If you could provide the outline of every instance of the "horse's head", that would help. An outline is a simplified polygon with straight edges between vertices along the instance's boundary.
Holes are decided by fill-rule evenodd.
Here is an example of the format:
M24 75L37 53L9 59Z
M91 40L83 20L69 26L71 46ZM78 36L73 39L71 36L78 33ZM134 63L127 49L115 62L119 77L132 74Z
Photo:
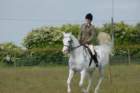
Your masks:
M73 34L69 33L65 33L64 31L63 36L63 46L64 44L63 49L62 51L67 54L68 53L69 53L72 48L72 45L73 41L71 35Z

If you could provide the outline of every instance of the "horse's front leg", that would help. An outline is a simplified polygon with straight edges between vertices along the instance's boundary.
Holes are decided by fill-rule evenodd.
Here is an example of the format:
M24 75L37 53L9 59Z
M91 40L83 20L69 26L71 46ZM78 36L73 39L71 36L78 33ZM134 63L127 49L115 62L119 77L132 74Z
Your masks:
M97 86L96 85L94 93L98 93L99 89L100 86L104 77L104 70L102 66L99 66L99 80Z
M87 93L86 89L83 87L84 80L86 76L86 72L87 71L83 70L79 73L81 74L80 83L79 81L79 86L82 90L83 93Z
M73 77L74 73L75 72L71 69L69 69L69 75L67 81L67 92L70 93L71 93L71 81Z
M88 75L88 84L87 89L87 93L89 93L92 83L93 79L93 72L89 72Z

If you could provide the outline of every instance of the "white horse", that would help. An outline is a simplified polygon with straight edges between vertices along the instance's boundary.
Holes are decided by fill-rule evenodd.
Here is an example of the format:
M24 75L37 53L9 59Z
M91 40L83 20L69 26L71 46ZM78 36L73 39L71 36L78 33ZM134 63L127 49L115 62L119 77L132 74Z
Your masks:
M70 33L63 33L64 38L63 39L63 44L64 44L62 52L67 53L70 55L69 62L69 75L67 81L67 92L70 93L71 93L71 81L75 72L79 72L81 76L80 79L79 86L81 89L83 93L89 93L90 88L92 84L92 75L96 67L96 66L93 59L92 62L93 63L89 66L90 59L91 57L87 50L84 46L80 45L78 40ZM110 56L112 46L111 39L110 35L104 32L100 32L98 36L99 45L98 46L94 46L94 48L97 53L98 65L99 73L100 77L97 85L95 89L94 93L98 93L99 88L104 76L103 74L104 72L104 66L109 63L109 54ZM87 88L84 88L83 85L84 80L87 76L89 82ZM91 49L92 51L93 53L93 49Z

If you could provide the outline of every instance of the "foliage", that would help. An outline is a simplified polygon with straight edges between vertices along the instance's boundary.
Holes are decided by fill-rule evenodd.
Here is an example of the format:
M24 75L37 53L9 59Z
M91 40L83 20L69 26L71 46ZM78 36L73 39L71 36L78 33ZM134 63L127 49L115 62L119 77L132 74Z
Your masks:
M62 54L61 49L57 49L51 48L52 49L46 48L34 48L29 50L28 51L28 56L21 58L22 59L17 59L16 64L18 66L26 66L41 65L56 64L64 64L68 63L66 61L66 57L64 57L63 52Z
M54 46L52 47L58 46L58 47L62 46L62 32L72 32L77 38L80 28L80 26L75 24L76 25L66 24L64 25L63 25L59 27L42 27L37 29L33 29L32 32L28 33L28 34L25 38L23 42L23 43L25 47L30 49L33 48L38 48L47 47ZM126 24L123 22L117 22L119 23L114 23L114 28L112 29L112 27L111 23L107 23L105 24L101 27L96 27L96 30L97 34L101 31L102 31L112 34L112 30L113 30L114 31L115 41L115 45L120 46L118 45L122 45L122 44L126 46L127 44L127 46L133 44L140 44L140 23L139 23L136 25L135 26ZM92 40L95 41L95 40L96 39Z
M112 24L110 23L108 23L104 24L104 26L100 28L98 28L98 32L102 31L110 33L110 35L112 35L112 31L114 31L114 37L115 39L114 44L115 48L114 52L115 50L115 55L126 55L128 51L129 48L130 51L132 56L135 55L139 54L140 50L140 24L139 23L136 25L135 26L126 24L123 22L117 22L119 23L114 23L113 26L113 30L112 28ZM137 45L135 46L139 45L138 47L133 47L133 46Z
M6 43L0 44L0 59L1 63L7 54L11 55L13 61L15 65L20 66L28 66L37 65L56 64L66 64L67 57L64 57L63 53L61 52L62 46L63 48L62 41L62 32L72 32L77 38L80 29L80 25L76 24L65 24L61 26L52 27L54 26L47 26L34 29L30 32L27 35L24 39L23 42L23 44L26 49L26 50L23 49L12 43ZM130 51L130 56L135 56L140 57L140 23L139 23L135 25L129 25L123 22L114 23L113 28L113 29L111 23L109 23L104 24L102 27L95 27L97 35L96 34L93 40L93 44L96 44L96 37L100 31L103 31L111 34L112 36L112 30L115 32L114 33L115 40L114 55L116 56L120 55L123 56L127 56L128 50Z
M60 29L56 27L42 27L40 28L31 30L33 31L29 33L28 34L24 39L23 44L26 48L30 49L33 48L40 48L49 47L53 46L54 47L59 45L62 44L62 39L61 41L62 35L60 32Z
M74 25L70 24L65 24L64 26L63 24L61 28L60 26L60 30L63 32L71 32L74 36L78 37L78 34L80 30L80 26L77 24Z
M4 62L5 57L8 55L11 57L13 63L14 61L15 63L15 58L20 57L24 55L24 50L19 47L13 43L10 42L6 43L0 44L0 62Z

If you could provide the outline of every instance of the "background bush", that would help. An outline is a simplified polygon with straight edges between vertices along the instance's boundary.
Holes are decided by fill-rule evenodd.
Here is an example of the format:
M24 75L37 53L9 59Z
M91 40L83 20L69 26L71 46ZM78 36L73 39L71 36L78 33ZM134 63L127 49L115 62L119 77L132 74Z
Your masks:
M36 48L28 50L29 54L28 52L28 56L18 59L17 58L16 65L19 66L26 66L41 65L45 65L56 64L60 64L62 65L67 64L67 57L65 57L61 51L61 49L56 49L50 48L52 49L46 48Z
M54 26L47 26L34 29L30 32L25 37L23 40L23 45L25 49L22 48L12 43L6 43L0 44L0 62L3 63L5 63L3 61L5 57L7 54L11 56L13 64L11 65L20 66L26 66L39 65L58 64L67 64L67 57L64 56L61 50L62 50L63 45L62 43L62 39L63 37L62 32L70 32L77 37L80 30L80 25L76 24L65 24L61 26L52 27ZM114 52L113 50L114 57L116 56L121 57L119 56L126 57L128 56L128 49L131 57L136 58L134 57L140 58L140 23L139 23L135 25L130 25L126 24L123 22L119 22L114 24L114 28L115 44ZM112 27L111 23L107 23L100 27L96 27L96 34L93 40L93 44L96 45L97 43L96 37L98 34L101 31L109 33L111 36L112 31Z

